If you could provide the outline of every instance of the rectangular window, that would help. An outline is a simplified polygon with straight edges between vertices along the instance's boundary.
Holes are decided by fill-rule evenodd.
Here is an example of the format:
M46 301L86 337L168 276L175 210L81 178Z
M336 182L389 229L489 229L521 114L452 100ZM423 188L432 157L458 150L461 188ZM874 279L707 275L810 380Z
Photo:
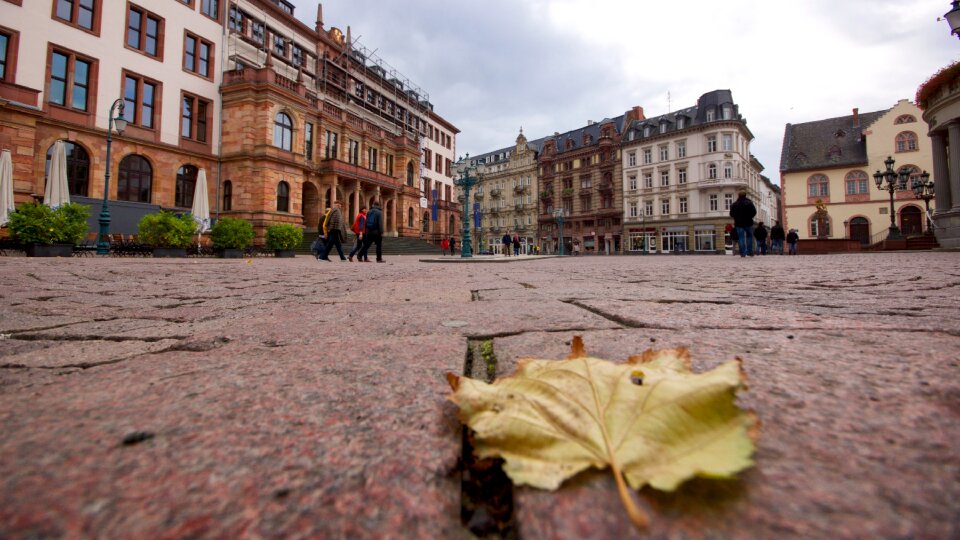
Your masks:
M688 212L688 201L687 197L680 197L679 200L679 213L682 214L687 214Z
M629 207L629 217L634 218L638 217L638 206L636 202L630 202Z
M235 6L230 6L228 18L228 26L230 30L240 33L243 33L244 13L240 9Z
M273 41L273 53L281 58L285 58L286 54L286 41L283 36L274 32L272 33Z
M99 10L99 0L56 0L54 6L54 16L61 21L76 27L90 31L95 32L96 15Z
M730 208L733 202L733 195L731 194L724 194L724 209L728 211Z
M733 136L730 134L722 134L722 150L728 152L733 150Z
M161 37L163 25L163 19L137 6L130 5L127 14L127 26L126 45L147 55L158 58L162 57L162 42Z
M325 159L337 159L338 152L337 148L338 148L337 142L338 134L329 130L325 132Z
M219 0L201 0L201 13L215 20L219 20Z
M669 175L669 171L665 170L660 172L660 183L661 187L668 187L670 184Z
M648 164L652 163L652 150L649 148L643 150L643 162L644 164Z
M8 56L8 51L10 48L10 41L11 43L10 35L4 32L0 31L0 81L6 81L8 74L8 67L9 63ZM10 80L14 77L11 69Z
M628 155L628 166L636 166L636 153L631 151Z
M670 200L668 199L663 199L665 200L661 200L661 215L669 215L670 213Z
M208 140L208 110L212 110L210 107L210 102L199 97L184 93L182 98L181 113L181 134L182 138L189 139L204 143Z
M580 203L581 211L586 211L591 209L591 195L584 195L580 197Z
M717 152L717 141L716 136L708 136L707 139L707 152Z
M710 211L718 211L719 205L718 199L718 195L712 193L709 197L709 207Z
M652 173L644 173L643 177L644 179L644 187L650 190L653 186L652 177Z
M669 158L668 146L664 145L659 147L659 157L660 161L667 161Z
M205 78L211 78L213 57L213 43L185 31L184 60L183 69Z
M686 155L686 148L685 141L680 141L676 143L676 155L678 159L684 158Z
M581 176L580 181L581 179L581 189L584 189L592 187L592 180L590 176L586 175L585 176Z
M373 171L378 171L378 150L374 148L368 148L368 157L369 169Z
M314 127L313 124L308 122L309 123L305 123L304 137L305 149L305 157L308 161L313 159L313 131Z
M394 172L394 156L389 154L385 154L386 162L386 168L385 173L390 176L393 176Z
M82 111L88 111L88 96L90 91L92 62L80 58L73 54L56 50L52 51L48 102Z
M678 184L683 185L681 184L686 184L687 180L687 169L685 168L679 168L677 172L678 172Z
M654 204L652 200L648 201L644 201L644 212L645 216L653 216L654 214Z
M628 189L632 191L633 191L637 190L638 186L637 177L636 175L631 175L628 179Z
M349 138L348 151L348 162L354 165L359 165L359 156L360 142L350 139Z
M303 49L295 43L292 47L292 62L294 66L304 66L304 58Z
M265 35L265 25L261 22L253 21L251 28L251 36L254 42L262 45L264 43Z
M155 103L158 93L159 83L146 79L141 76L130 73L125 73L124 78L124 117L130 124L139 126L144 128L151 129L155 126Z
M432 155L432 151L428 149L424 149L423 165L424 169L431 169Z
M435 170L439 172L442 172L443 168L443 157L440 155L438 153L435 157L436 164Z

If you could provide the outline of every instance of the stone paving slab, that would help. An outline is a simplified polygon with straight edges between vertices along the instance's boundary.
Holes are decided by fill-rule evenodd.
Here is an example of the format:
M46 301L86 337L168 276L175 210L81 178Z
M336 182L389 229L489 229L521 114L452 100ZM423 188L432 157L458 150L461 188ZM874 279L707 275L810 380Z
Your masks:
M460 429L443 374L463 371L468 340L492 340L505 376L519 356L565 357L573 334L583 335L590 353L617 360L650 347L688 346L698 371L739 355L751 382L740 402L756 411L764 424L754 467L732 482L693 481L674 495L642 490L638 499L651 515L653 538L950 538L960 536L960 345L960 253L898 253L791 257L646 256L519 260L512 264L423 264L412 256L389 257L387 264L321 263L312 258L235 260L69 259L0 258L0 537L393 538L469 538L459 521ZM633 538L608 474L582 473L555 493L516 488L517 525L523 538Z

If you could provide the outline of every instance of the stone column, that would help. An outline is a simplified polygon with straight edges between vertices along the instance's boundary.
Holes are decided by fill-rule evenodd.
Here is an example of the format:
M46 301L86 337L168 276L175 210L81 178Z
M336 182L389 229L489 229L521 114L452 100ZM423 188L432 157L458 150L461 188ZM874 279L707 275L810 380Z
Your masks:
M330 206L332 207L333 203L338 200L337 194L337 190L339 183L339 178L335 176L333 179L331 187L331 191Z
M400 218L402 218L399 207L399 199L395 191L393 197L391 198L393 211L393 228L391 232L393 236L398 236L398 231Z
M956 197L951 193L949 171L947 160L945 135L939 132L931 135L932 142L933 164L933 174L935 185L935 211L936 213L949 211Z
M948 171L950 202L952 210L960 212L960 122L955 121L948 124L949 148L949 158Z
M359 213L360 207L364 203L361 196L362 192L362 184L359 178L356 182L354 197L354 208L356 213Z

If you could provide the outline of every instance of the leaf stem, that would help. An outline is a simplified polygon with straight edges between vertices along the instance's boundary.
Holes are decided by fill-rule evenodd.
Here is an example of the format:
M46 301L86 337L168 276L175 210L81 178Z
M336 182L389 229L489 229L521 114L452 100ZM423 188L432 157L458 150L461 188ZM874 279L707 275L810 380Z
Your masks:
M616 463L612 463L611 466L613 474L616 480L618 492L622 503L632 523L639 529L646 529L649 524L649 518L645 512L637 506L631 493L631 491L627 486L619 467Z

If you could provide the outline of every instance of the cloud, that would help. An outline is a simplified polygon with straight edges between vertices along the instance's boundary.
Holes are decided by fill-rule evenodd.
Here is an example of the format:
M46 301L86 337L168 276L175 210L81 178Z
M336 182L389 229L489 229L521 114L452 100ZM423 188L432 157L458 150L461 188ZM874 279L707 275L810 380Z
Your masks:
M634 105L642 105L650 117L693 105L701 94L717 89L730 89L755 138L751 150L766 168L764 174L778 182L779 153L785 125L850 114L854 106L865 112L889 108L901 98L912 99L918 85L954 58L960 49L944 23L935 20L950 8L946 0L811 0L785 3L756 0L645 2L610 0L411 0L407 1L339 0L323 3L325 24L345 29L349 24L355 37L428 92L437 112L460 129L458 152L480 153L511 146L521 125L530 139L575 129L590 121L619 115ZM312 25L317 3L295 0L298 17Z

